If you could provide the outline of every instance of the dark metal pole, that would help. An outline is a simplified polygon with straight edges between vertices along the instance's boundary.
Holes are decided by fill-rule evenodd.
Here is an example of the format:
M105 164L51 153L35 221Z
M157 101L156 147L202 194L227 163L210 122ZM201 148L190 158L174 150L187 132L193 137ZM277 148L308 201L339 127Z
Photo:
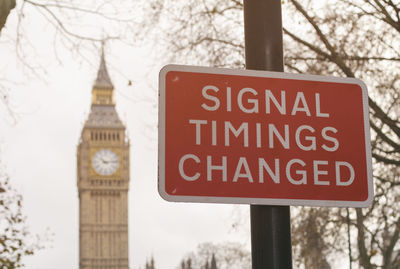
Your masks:
M283 71L283 54L282 33L281 0L244 0L245 51L246 57L246 69L277 71ZM250 205L251 223L252 259L252 269L292 269L290 221L290 208L287 206L272 206Z
M283 72L283 52L282 31L281 0L244 0L244 16L245 38L246 69L265 70Z

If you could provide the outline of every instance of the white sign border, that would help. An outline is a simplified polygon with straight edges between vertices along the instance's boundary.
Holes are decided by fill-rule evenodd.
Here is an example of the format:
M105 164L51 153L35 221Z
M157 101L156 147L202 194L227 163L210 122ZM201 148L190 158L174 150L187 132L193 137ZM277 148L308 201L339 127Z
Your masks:
M160 195L164 200L174 202L220 203L231 204L245 204L295 206L332 207L367 207L371 205L374 197L370 134L368 98L368 91L366 86L363 81L353 78L343 78L337 77L299 74L265 71L232 69L169 64L165 66L160 70L159 77L159 100L158 123L158 191ZM171 71L216 74L258 77L277 78L286 79L340 83L355 84L360 86L362 90L364 126L368 184L368 198L364 201L350 201L291 199L255 198L231 197L190 196L176 196L168 194L165 190L165 76Z

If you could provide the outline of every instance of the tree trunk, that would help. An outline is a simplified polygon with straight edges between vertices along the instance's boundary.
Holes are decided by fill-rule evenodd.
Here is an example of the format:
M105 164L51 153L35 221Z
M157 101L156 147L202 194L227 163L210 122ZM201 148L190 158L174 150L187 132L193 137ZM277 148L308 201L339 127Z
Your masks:
M16 4L16 0L1 0L0 3L0 34L7 20L8 15L10 14L11 10L15 8Z
M367 250L365 243L365 235L364 222L364 218L361 208L356 208L357 224L358 236L357 240L360 258L359 256L359 262L361 266L365 269L374 269L370 261L370 257Z

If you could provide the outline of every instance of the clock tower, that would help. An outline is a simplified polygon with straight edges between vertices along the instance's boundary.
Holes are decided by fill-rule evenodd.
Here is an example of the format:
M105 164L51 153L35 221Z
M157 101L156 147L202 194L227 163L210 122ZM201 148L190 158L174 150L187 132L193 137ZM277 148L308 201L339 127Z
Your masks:
M79 269L129 269L128 252L128 201L129 179L129 143L126 133L125 127L119 118L115 108L114 89L107 70L103 51L102 53L98 73L92 89L92 101L90 113L83 127L77 151L77 181L79 196Z

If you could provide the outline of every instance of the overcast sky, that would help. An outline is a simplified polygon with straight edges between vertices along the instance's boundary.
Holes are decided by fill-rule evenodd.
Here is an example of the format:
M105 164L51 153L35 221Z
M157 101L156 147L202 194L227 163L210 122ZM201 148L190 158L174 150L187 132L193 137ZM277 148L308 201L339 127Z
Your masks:
M55 61L51 49L51 37L45 38L41 33L46 30L42 25L33 23L27 30L32 36L32 43L39 47L37 51L41 62L46 66L46 74L41 79L33 77L28 78L22 73L14 53L10 53L9 44L0 43L0 67L3 74L8 74L8 79L18 82L10 87L11 107L17 119L15 125L7 115L0 119L0 144L1 162L10 176L12 185L24 196L23 207L31 233L44 234L47 229L54 234L45 249L26 259L26 268L33 269L57 268L62 269L78 268L78 196L76 182L76 149L82 127L90 109L92 85L96 77L100 52L98 59L92 58L92 64L81 64L78 60L61 54L62 64ZM232 216L239 206L211 204L191 204L171 203L163 201L157 193L157 94L158 72L164 63L155 63L147 48L133 48L115 43L106 47L106 58L110 75L115 87L117 110L121 118L126 125L131 143L130 185L129 200L129 256L132 269L143 268L147 258L154 256L157 269L165 269L176 268L184 254L195 249L199 243L210 241L217 243L228 241L238 241L248 245L248 233L232 231ZM5 31L3 36L7 36L12 30L10 25ZM132 86L128 86L126 77L133 80ZM245 211L248 206L242 206L240 210ZM5 109L0 109L1 113L5 116Z

